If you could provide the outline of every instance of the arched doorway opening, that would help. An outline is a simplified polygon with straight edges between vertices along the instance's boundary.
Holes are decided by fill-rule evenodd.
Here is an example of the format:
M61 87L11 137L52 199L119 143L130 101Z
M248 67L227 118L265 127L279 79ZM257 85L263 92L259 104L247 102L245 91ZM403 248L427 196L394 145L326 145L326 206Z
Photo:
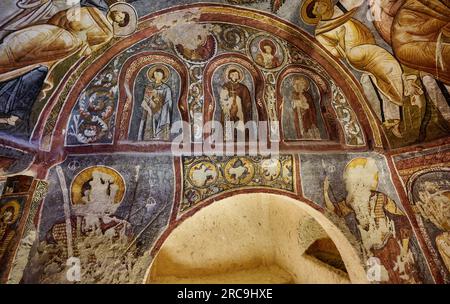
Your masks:
M367 283L367 277L361 260L357 252L342 232L321 213L305 203L284 196L262 193L236 195L216 202L199 211L175 228L162 245L155 257L147 273L146 283L363 283Z

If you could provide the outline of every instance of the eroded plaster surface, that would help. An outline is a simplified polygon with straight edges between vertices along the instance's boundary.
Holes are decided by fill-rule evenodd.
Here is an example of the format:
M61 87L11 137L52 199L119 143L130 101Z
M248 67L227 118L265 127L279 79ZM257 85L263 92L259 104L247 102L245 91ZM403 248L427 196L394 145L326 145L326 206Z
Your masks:
M450 22L450 8L447 0L362 1L358 0L211 0L129 1L99 0L63 1L8 0L0 3L0 283L88 283L197 282L350 283L450 283L449 106L450 95L448 30ZM222 141L260 150L224 155ZM254 137L242 133L244 123L266 126ZM235 122L241 139L233 139L226 122Z

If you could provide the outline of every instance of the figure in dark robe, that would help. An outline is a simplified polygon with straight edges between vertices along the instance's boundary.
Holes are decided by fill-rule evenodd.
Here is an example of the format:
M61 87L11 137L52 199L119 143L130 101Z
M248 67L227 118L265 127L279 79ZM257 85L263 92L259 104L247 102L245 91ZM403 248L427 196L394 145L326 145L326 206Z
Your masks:
M0 132L22 138L28 138L31 132L30 117L32 108L40 93L43 84L48 72L46 67L41 66L19 77L0 84Z

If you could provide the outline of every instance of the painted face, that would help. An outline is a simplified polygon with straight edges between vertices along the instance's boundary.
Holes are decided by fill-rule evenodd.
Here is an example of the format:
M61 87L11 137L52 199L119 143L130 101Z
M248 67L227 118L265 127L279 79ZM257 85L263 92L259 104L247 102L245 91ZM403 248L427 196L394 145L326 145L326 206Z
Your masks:
M298 79L294 81L294 89L298 92L304 92L306 90L307 86L307 84L305 80L303 79Z
M319 1L314 4L314 5L312 13L316 15L316 16L320 16L324 15L327 11L328 10L328 6L325 2Z
M115 11L111 16L113 21L117 23L122 23L125 19L126 17L124 12L119 11Z
M163 73L159 72L160 71L155 71L154 73L154 77L155 81L159 83L162 82L164 76Z
M264 49L265 53L270 54L272 54L272 47L270 45L266 45L265 47L264 45Z
M238 72L236 71L234 71L229 74L229 79L234 82L237 82L238 81L240 77Z

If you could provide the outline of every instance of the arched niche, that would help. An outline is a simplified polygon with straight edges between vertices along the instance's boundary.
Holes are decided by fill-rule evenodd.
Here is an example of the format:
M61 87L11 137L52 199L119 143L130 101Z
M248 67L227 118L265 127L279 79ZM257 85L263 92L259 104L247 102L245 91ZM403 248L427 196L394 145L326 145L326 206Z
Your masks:
M339 126L340 124L333 109L332 104L333 93L329 83L325 78L309 68L301 65L289 65L280 73L277 83L277 109L280 120L280 130L282 141L294 146L299 141L305 140L320 141L332 141L345 143L345 139L344 130ZM290 100L296 92L293 88L295 80L301 78L305 79L308 87L305 90L305 94L310 95L312 99L308 106L314 105L316 129L320 129L318 136L303 136L300 134L295 134L297 138L291 138L287 135L286 124L286 113L292 113L297 114L296 110L291 108ZM290 123L295 127L302 122L295 121L296 117L289 117ZM285 90L287 85L290 89L290 96L287 96ZM306 115L312 109L308 108ZM301 120L301 117L296 120Z
M117 121L119 126L125 126L120 128L120 132L116 132L116 141L129 141L131 122L132 118L139 119L136 117L136 104L143 101L137 100L135 92L136 88L135 82L138 76L146 69L159 66L165 67L171 73L177 73L178 86L172 88L172 103L173 111L179 111L179 120L189 121L187 113L187 99L188 73L186 68L182 62L177 58L170 54L159 52L144 52L135 55L127 60L122 68L120 79L124 79L119 84L119 107Z
M431 257L438 266L439 272L445 283L450 282L450 256L449 252L450 236L450 219L448 211L448 207L450 202L450 167L446 166L434 166L422 169L412 174L408 180L406 185L409 201L415 213L415 217L418 222L420 230L426 241L425 243L431 253Z
M204 73L204 87L205 97L203 108L203 120L204 124L216 120L220 121L217 115L220 109L220 102L219 97L221 89L229 83L228 75L224 75L231 69L236 68L243 74L240 82L249 90L253 114L253 121L257 123L260 121L268 121L268 116L266 107L264 101L264 96L265 84L264 77L261 72L249 58L238 53L227 53L216 57L206 67ZM208 129L204 131L204 138L208 137L212 132Z
M243 283L367 283L367 277L358 252L339 228L317 210L302 202L279 195L259 193L234 195L207 206L178 224L165 239L159 248L147 273L145 283L214 283L218 282ZM311 248L317 240L324 240L335 247L335 259L342 262L343 268L319 258L317 254L311 254Z
M162 83L170 92L170 113L169 134L171 125L176 121L187 119L186 112L187 71L182 62L173 55L161 52L140 52L127 59L120 68L119 78L115 79L114 74L117 69L115 65L108 65L84 87L71 111L70 119L68 121L66 138L65 142L66 146L107 145L113 145L119 142L133 143L138 142L139 123L145 122L146 112L141 110L141 104L144 100L145 90L151 86L157 87L149 78L148 73L153 68L159 67L167 72ZM162 140L155 139L145 141L146 144L167 142L171 139ZM90 132L89 125L97 131L95 136L89 136L84 133Z
M306 65L318 70L320 74L327 74L333 82L335 87L339 89L336 98L344 96L349 107L353 109L353 116L360 122L359 131L364 134L365 140L354 145L350 143L349 148L354 149L362 149L372 145L379 148L383 146L383 138L377 121L373 116L358 82L346 67L338 62L307 34L276 17L247 9L213 4L196 4L176 8L169 11L158 12L141 18L139 29L135 34L117 41L101 53L95 54L87 60L81 60L71 67L69 71L56 87L65 89L60 92L56 91L51 95L41 114L32 136L33 142L39 142L42 150L50 152L60 150L64 143L66 128L71 115L71 111L82 91L97 74L107 65L123 54L131 57L141 55L140 47L145 45L146 39L152 39L165 31L165 27L158 28L156 20L161 17L180 16L194 9L198 9L199 19L204 23L230 25L266 33L287 47L283 63L288 63L287 58L295 63ZM236 52L231 49L218 51L216 56L211 58L208 64L227 53L233 52L238 53L253 66L251 70L258 69L260 73L258 77L264 77L265 70L252 61L251 57L245 55L248 51L246 49ZM184 121L190 121L189 112L186 101L189 99L187 87L192 84L185 83L181 100L180 110ZM96 146L96 150L110 151L115 150L137 150L131 146L123 147L116 147L117 142L112 143L103 143ZM173 56L173 60L182 61L171 48L166 49L162 48L154 51ZM261 100L263 106L258 106L258 110L264 115L273 114L271 109L265 109L266 95ZM65 147L68 152L89 152L88 147ZM146 146L145 151L162 150L167 151L168 147L159 146ZM114 134L114 139L124 141L126 131L121 131ZM121 128L122 119L116 120L115 127ZM266 88L262 88L257 94L267 94ZM348 118L348 113L343 113L339 120ZM334 144L329 147L336 149L341 146ZM183 79L187 79L182 74L188 71L179 71ZM205 102L201 108L209 107ZM135 52L130 50L137 45ZM125 124L124 129L129 125ZM123 71L123 67L118 68ZM121 111L120 106L117 111Z

